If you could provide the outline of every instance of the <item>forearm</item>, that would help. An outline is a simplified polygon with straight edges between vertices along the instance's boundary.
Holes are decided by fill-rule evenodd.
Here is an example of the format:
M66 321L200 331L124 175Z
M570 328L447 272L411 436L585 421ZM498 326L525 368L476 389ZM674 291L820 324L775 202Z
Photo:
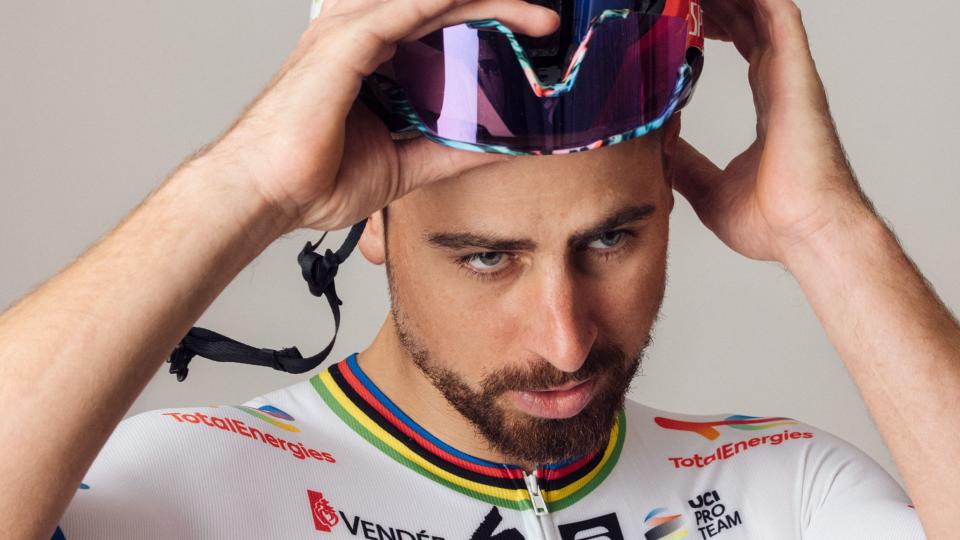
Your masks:
M273 240L285 231L285 224L230 167L202 157L180 168L105 238L50 280L0 316L0 405L5 412L0 431L5 442L0 472L5 485L0 494L0 518L11 538L48 537L86 471L113 429L177 342L228 283Z
M957 466L960 446L960 327L902 250L892 233L877 219L867 214L840 227L822 231L809 244L790 253L787 267L798 280L861 393L901 473L929 538L948 538L955 533L954 518L960 514L960 471Z

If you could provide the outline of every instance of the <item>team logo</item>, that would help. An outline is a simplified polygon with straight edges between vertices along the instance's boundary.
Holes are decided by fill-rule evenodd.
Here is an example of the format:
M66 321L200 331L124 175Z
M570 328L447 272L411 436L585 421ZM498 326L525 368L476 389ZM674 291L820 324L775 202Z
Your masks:
M702 15L701 7L697 1L690 1L689 31L689 35L703 38Z
M694 518L699 532L704 539L713 537L724 531L742 524L742 519L738 510L731 510L723 503L717 491L713 490L699 495L695 498L688 501L688 505L694 510Z
M502 517L497 507L494 505L486 515L482 523L474 532L471 536L469 540L524 540L524 536L514 528L506 529L498 533L496 531L502 521Z
M650 528L645 532L645 540L675 540L684 538L688 535L688 531L684 526L684 522L683 517L679 514L670 514L666 508L659 507L652 510L648 513L644 519L644 523Z
M183 412L161 412L161 416L166 416L181 424L188 424L201 425L246 437L289 453L297 459L304 460L310 458L324 462L335 463L336 459L328 452L321 452L295 441L289 441L270 433L265 430L256 428L236 419L225 415L221 417L202 413L197 411L191 414ZM280 420L291 421L295 420L292 416L278 408L271 405L265 405L258 408L243 406L233 407L281 429L291 432L300 432L300 428Z
M241 405L236 408L275 426L290 432L300 432L299 428L286 422L292 422L295 420L291 415L280 409L271 405L266 405L256 408Z
M617 518L615 512L602 516L578 522L560 525L559 529L561 540L625 540Z
M312 491L308 489L307 492L315 527L318 531L325 532L330 532L334 526L339 523L339 518L335 510L321 492Z
M749 431L758 430L764 430L780 426L798 424L796 420L783 417L757 417L738 415L733 415L724 419L704 422L696 422L659 417L655 417L656 424L666 429L685 431L696 433L709 440L715 440L720 436L720 432L715 428L719 426L727 426L734 429Z

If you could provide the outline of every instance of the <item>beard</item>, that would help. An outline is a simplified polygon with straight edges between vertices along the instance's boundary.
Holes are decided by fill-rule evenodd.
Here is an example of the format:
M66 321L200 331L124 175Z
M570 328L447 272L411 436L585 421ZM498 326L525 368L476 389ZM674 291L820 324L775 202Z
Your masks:
M494 450L519 462L542 465L573 459L602 448L607 444L618 413L642 360L644 351L651 341L650 333L639 349L630 354L611 344L596 344L589 352L584 364L574 373L561 371L542 359L532 365L503 367L482 377L479 391L472 389L460 375L437 361L411 332L396 301L391 301L391 310L400 343L417 367L458 413L465 417ZM497 401L505 392L516 390L537 390L585 380L595 376L597 388L590 403L578 415L563 419L542 418L506 409Z

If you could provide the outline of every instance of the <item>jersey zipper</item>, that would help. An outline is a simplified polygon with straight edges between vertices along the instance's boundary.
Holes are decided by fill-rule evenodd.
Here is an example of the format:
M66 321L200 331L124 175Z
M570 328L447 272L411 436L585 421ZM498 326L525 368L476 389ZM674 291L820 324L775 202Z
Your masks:
M524 471L524 479L529 495L535 515L540 516L548 514L549 512L547 505L542 495L538 481L537 470L534 470L534 472L529 474Z

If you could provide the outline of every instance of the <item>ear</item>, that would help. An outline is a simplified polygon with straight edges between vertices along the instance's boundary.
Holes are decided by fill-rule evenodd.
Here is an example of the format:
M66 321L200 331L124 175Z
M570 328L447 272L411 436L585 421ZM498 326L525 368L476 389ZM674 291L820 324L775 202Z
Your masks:
M681 112L678 111L669 118L661 129L661 153L664 178L669 188L670 198L670 210L672 211L674 204L673 190L674 180L674 163L681 127Z
M369 216L368 220L358 244L360 251L369 262L376 265L380 265L384 263L385 259L385 245L383 216L382 211L378 211Z

